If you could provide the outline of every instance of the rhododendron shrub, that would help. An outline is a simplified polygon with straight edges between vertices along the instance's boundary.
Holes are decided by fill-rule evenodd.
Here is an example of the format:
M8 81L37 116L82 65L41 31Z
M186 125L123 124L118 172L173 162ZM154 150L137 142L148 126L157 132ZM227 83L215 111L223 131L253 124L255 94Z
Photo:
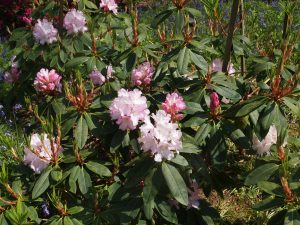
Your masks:
M233 11L231 23L222 24L221 10L218 1L199 1L204 8L208 28L203 35L198 29L198 24L203 24L202 12L190 5L192 1L170 0L168 8L157 8L158 14L145 18L135 1L122 1L126 8L120 6L119 1L107 0L80 0L76 1L35 1L26 25L13 31L7 45L16 57L5 70L3 84L5 88L5 105L20 103L24 106L20 119L16 110L11 113L15 123L25 127L17 130L18 137L24 137L24 143L8 147L14 165L3 163L0 173L1 194L0 199L0 224L77 224L205 224L222 223L220 214L211 201L210 194L222 195L228 184L244 186L256 185L262 193L254 210L270 210L270 225L274 220L290 224L299 222L299 155L297 151L297 133L290 130L297 127L299 119L299 66L296 39L290 30L295 2L286 2L287 25L281 43L267 55L258 55L257 46L241 33L239 18L245 18L239 10L236 16ZM248 176L236 169L236 163L258 159ZM235 0L231 6L240 8Z

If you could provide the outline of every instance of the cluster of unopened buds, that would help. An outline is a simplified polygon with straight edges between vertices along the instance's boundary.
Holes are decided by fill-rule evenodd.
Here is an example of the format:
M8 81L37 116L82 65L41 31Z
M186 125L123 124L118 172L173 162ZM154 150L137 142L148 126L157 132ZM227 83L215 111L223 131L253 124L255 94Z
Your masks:
M140 86L145 87L149 86L152 79L152 77L155 71L154 67L149 63L151 62L144 62L144 63L140 65L135 69L132 71L131 80L133 85L136 86Z
M271 96L277 101L281 99L283 97L290 94L292 92L294 84L293 79L293 77L292 77L288 80L286 85L283 87L281 87L281 76L279 75L277 75L273 80L271 84L271 89L272 91Z
M91 105L95 95L93 87L89 93L86 90L82 82L78 82L80 83L76 85L76 92L75 94L71 93L70 89L67 87L65 88L66 96L66 97L76 109L80 112L85 112L89 107Z

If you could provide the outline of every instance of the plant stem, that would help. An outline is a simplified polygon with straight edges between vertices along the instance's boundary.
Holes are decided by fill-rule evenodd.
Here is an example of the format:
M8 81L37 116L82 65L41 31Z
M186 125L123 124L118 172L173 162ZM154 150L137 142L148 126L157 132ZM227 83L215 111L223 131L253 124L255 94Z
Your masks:
M233 35L235 26L235 23L237 16L239 5L240 0L234 0L232 5L230 21L228 30L228 34L226 44L224 57L223 62L222 71L226 73L227 73L228 68L228 64L230 60L230 56L231 52Z

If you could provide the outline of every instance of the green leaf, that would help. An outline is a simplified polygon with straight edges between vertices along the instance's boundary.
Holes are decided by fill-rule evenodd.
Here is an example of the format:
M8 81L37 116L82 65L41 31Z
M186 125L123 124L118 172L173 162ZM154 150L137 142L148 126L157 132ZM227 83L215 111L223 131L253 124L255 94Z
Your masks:
M286 213L284 221L284 225L300 225L300 216L297 210L295 209L291 209L293 210L290 210Z
M203 70L203 74L206 74L208 69L208 64L207 62L202 56L191 51L190 52L191 60L195 65L197 67Z
M92 2L87 0L84 1L86 7L92 9L96 9L97 11L98 7Z
M284 195L283 191L282 186L272 182L266 181L259 181L257 184L259 188L269 194L274 195L281 197L284 197Z
M123 141L126 136L127 132L126 131L118 130L114 135L112 138L111 144L110 147L110 151L113 152L120 147Z
M183 9L191 14L195 17L201 17L202 14L201 11L198 10L194 8L184 7Z
M84 207L80 206L75 206L73 207L69 209L68 208L68 213L72 214L70 215L76 214L83 211L84 209Z
M184 157L178 154L170 161L181 166L188 166L188 162L187 161Z
M74 136L78 146L81 150L83 148L87 140L88 136L88 126L85 119L84 119L82 115L78 120L77 123L77 127L76 125Z
M183 126L186 127L191 127L200 126L207 121L207 118L202 118L198 116L197 116L190 118L188 121L184 122Z
M259 211L263 211L272 209L280 207L284 205L284 199L282 198L274 198L274 196L271 196L257 203L253 206L253 209Z
M88 169L93 172L97 174L101 177L105 177L104 176L108 177L112 175L109 169L105 166L99 163L91 161L89 161L85 164Z
M245 185L252 185L256 184L260 181L263 181L268 180L279 167L280 166L274 163L268 163L258 167L250 173L247 177L245 181Z
M76 166L72 168L71 171L70 175L69 180L70 191L73 193L76 193L77 189L76 181L78 180L80 170L80 166Z
M93 122L90 114L86 113L84 113L85 120L88 126L89 130L92 130L96 128L95 124Z
M178 72L181 74L184 74L188 72L188 66L190 58L190 51L187 47L183 47L185 48L181 49L178 56L177 65Z
M50 166L46 168L42 173L35 184L33 189L32 192L32 198L35 199L45 192L48 188L50 184L49 179L50 172L52 171L52 167Z
M173 224L178 224L177 216L175 212L170 205L170 204L164 201L160 201L155 207L160 215L166 220Z
M268 131L270 127L273 123L275 116L276 111L275 108L276 104L273 102L271 103L269 103L263 111L261 115L260 121L259 122L264 130Z
M202 145L203 144L205 140L208 136L212 128L212 126L208 123L204 124L198 129L198 130L195 136L195 140L198 145Z
M226 111L225 111L223 115L226 117L230 118L235 117L243 117L247 115L261 106L269 101L269 100L267 97L263 96L257 96L242 102L238 104L234 105Z
M166 10L162 12L155 16L155 17L151 24L151 27L156 29L160 23L161 23L169 17L173 12L173 10Z
M131 52L128 56L126 62L126 70L129 74L132 71L136 64L137 60L137 56L135 52Z
M92 185L91 179L90 176L83 167L81 167L78 174L78 185L80 190L82 194L86 194L88 191L89 187L93 186Z
M183 144L183 148L182 148L181 152L186 153L191 153L196 154L200 152L201 151L198 146L191 143L184 142Z
M185 183L182 177L176 168L173 166L164 162L162 164L162 172L166 182L173 197L180 203L184 205L187 205L188 203L188 197L187 188Z
M66 53L62 50L61 49L59 55L62 62L65 63L66 62L68 57Z
M86 62L91 58L89 57L83 56L81 57L77 57L72 59L68 62L66 64L66 68L71 68L76 67Z

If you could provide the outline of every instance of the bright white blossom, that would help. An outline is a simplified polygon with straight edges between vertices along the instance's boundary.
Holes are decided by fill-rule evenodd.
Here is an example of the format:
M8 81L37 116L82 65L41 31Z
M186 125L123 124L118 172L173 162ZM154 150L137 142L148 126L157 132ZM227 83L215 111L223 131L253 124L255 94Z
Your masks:
M268 133L262 141L259 140L257 136L254 135L252 141L253 143L252 148L257 151L257 153L258 155L269 154L270 150L270 149L272 145L277 143L277 131L275 126L273 124L269 129Z
M181 139L182 134L179 128L177 123L171 123L171 116L164 111L160 110L155 114L151 114L154 121L153 125L149 117L146 119L144 124L140 127L141 135L139 139L141 146L144 151L150 151L154 156L154 161L160 162L164 159L170 160L174 157L174 153L179 153L182 148L182 144Z
M56 28L54 28L53 24L46 19L45 18L43 19L38 19L33 29L33 35L37 42L38 42L43 45L44 43L50 44L57 41L57 36L58 32Z
M113 78L113 74L115 71L114 72L113 68L111 64L105 68L107 68L107 78L108 80Z
M104 76L103 76L101 72L96 69L94 69L90 74L89 76L91 80L94 85L101 85L106 82L104 81L106 80Z
M37 75L34 81L34 85L36 90L42 92L46 94L49 94L55 92L55 91L60 92L61 92L62 85L60 82L60 81L62 77L58 74L56 72L54 69L50 70L42 68L37 74Z
M223 60L219 58L215 58L217 59L214 59L211 66L212 68L212 72L222 72ZM235 71L235 70L232 63L228 66L228 74L230 75L234 75Z
M142 92L137 89L132 90L134 91L129 91L124 89L118 90L118 97L114 99L110 107L110 114L112 119L115 120L121 130L128 130L126 129L134 130L140 121L144 121L147 116L149 115L149 111L147 105L147 101L146 97L142 96Z
M104 8L102 9L106 12L111 11L115 14L117 14L117 10L118 6L115 1L116 0L101 0L100 4L100 8Z
M30 145L29 147L25 147L24 152L25 153L24 158L24 164L29 166L34 172L38 174L42 172L49 164L51 160L53 157L53 153L57 154L58 156L62 151L63 150L60 146L60 149L57 149L58 147L56 143L55 144L55 139L53 139L53 145L54 149L52 149L50 140L47 136L47 134L43 134L41 135L37 134L33 134L30 141Z
M88 30L86 26L86 20L84 16L83 12L80 11L75 9L71 9L66 15L64 19L64 27L69 35L72 34L76 34L80 32L83 33L87 31Z

